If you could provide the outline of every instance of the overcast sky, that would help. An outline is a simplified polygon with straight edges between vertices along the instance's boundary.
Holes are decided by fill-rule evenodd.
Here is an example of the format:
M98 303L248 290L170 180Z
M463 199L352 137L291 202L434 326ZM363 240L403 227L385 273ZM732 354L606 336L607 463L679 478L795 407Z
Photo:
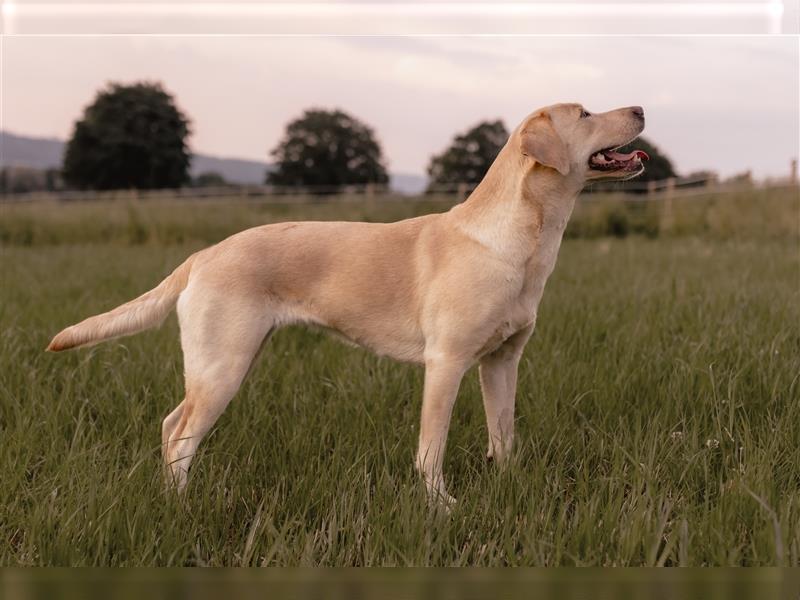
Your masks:
M666 150L682 173L711 167L725 176L751 168L757 176L787 174L790 158L797 156L800 133L799 41L793 36L731 37L231 37L121 36L117 37L6 37L2 42L2 128L20 134L66 138L83 109L107 81L128 82L144 79L161 81L192 121L191 147L195 152L262 160L279 139L286 123L308 107L338 107L364 120L376 130L392 171L423 174L430 155L443 149L454 134L482 119L502 118L510 129L536 107L560 101L579 101L593 112L634 104L644 105L647 117L646 136Z

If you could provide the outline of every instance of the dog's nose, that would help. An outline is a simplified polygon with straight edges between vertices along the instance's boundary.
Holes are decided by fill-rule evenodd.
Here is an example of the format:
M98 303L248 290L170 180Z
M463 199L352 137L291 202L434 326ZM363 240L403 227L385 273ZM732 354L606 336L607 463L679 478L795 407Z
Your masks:
M644 119L644 111L642 107L640 106L635 106L630 108L633 114L637 117L641 119Z

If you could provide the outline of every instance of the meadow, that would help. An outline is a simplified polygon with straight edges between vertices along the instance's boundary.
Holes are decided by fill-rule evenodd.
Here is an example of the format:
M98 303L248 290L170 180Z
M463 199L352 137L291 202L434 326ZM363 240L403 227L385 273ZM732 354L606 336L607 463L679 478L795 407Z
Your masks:
M179 498L163 489L160 470L160 422L182 397L182 364L174 315L162 328L81 351L56 355L42 352L51 336L64 326L123 302L152 287L188 254L249 225L299 218L387 221L448 208L444 199L265 204L237 202L70 203L0 206L2 297L0 316L0 565L218 566L349 565L800 565L800 200L796 189L689 198L677 202L667 227L656 203L630 202L618 196L588 200L578 207L540 308L538 326L522 358L517 404L517 446L513 461L504 471L487 464L485 423L476 372L466 376L454 413L445 465L450 491L459 501L449 515L428 509L413 466L423 375L420 367L378 358L309 329L291 328L274 335L236 398L201 447L186 495Z

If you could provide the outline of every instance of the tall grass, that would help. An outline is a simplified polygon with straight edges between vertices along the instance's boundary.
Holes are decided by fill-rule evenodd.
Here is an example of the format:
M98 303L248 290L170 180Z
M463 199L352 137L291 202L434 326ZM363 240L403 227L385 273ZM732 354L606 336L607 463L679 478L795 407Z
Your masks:
M286 197L280 204L238 200L169 200L97 202L40 202L0 205L0 244L29 246L102 242L136 245L147 244L214 243L237 231L267 222L297 220L351 220L389 222L422 214L447 210L455 201L453 197L439 196L369 200L361 196ZM644 196L625 194L588 194L579 200L566 232L567 238L625 237L629 235L643 235L648 237L703 236L718 239L767 238L800 238L800 192L797 187L750 189L675 198L666 223L663 197L648 199Z
M179 499L163 490L160 477L160 421L182 396L181 360L174 317L162 329L79 352L55 355L42 353L49 337L61 327L118 304L153 286L192 250L256 222L297 217L300 211L258 205L144 206L2 207L2 293L0 346L0 564L43 565L800 565L800 259L796 237L761 232L735 236L712 224L705 238L690 235L566 240L540 309L539 324L521 363L515 459L501 472L484 462L486 434L476 374L466 377L454 413L444 472L458 503L450 516L428 511L413 466L423 372L343 346L315 331L291 328L274 336L244 386L201 448L186 495ZM310 218L396 218L433 207L398 204L380 208L313 206L301 211Z

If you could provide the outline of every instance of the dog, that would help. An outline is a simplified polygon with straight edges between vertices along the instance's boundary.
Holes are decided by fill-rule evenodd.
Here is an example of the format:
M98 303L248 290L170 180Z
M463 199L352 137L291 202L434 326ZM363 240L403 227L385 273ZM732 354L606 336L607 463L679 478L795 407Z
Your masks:
M602 179L628 179L644 171L645 152L618 153L614 150L633 141L644 129L644 110L636 105L593 115L578 104L554 104L531 113L513 132L484 177L468 199L447 211L392 223L302 222L271 224L248 229L192 255L156 287L128 303L67 328L57 334L46 350L57 352L139 332L160 324L177 304L185 371L185 397L162 423L163 460L169 483L180 491L186 486L190 465L199 444L237 392L257 353L274 330L298 322L328 329L351 342L397 360L424 364L425 374L416 465L431 500L448 506L455 502L445 488L442 463L452 410L462 377L477 362L488 430L488 458L501 465L508 460L514 439L515 396L519 358L534 329L545 284L554 268L562 237L577 196L587 182Z

